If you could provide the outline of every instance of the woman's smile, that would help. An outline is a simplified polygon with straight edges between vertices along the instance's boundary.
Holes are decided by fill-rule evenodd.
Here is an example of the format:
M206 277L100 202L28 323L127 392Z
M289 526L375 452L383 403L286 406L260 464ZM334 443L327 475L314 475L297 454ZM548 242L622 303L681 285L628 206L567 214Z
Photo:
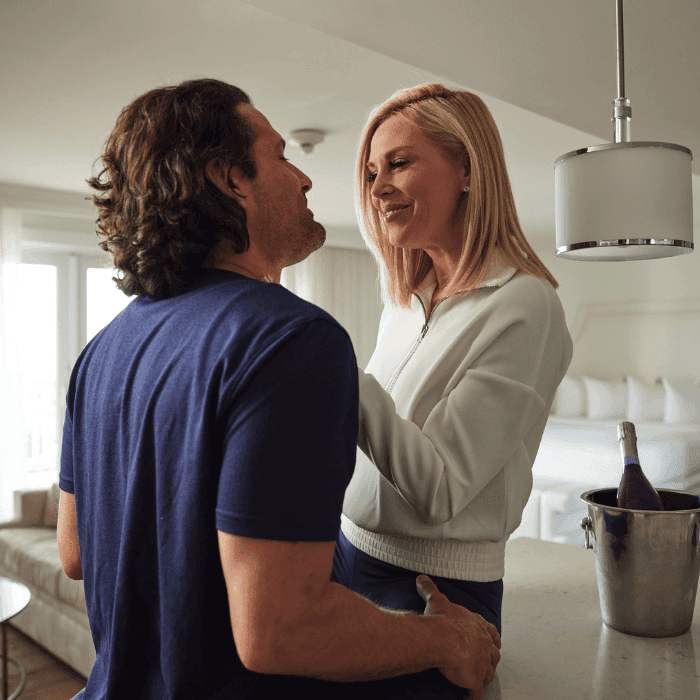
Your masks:
M388 208L383 215L384 222L393 221L397 218L396 217L407 211L410 205L401 205L403 206L391 207Z

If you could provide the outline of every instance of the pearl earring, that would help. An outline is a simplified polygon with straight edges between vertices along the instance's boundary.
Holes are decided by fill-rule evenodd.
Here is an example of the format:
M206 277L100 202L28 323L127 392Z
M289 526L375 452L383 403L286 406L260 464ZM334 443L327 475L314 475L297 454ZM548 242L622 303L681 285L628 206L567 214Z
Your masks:
M463 192L468 192L469 190L469 185L466 185L463 190Z

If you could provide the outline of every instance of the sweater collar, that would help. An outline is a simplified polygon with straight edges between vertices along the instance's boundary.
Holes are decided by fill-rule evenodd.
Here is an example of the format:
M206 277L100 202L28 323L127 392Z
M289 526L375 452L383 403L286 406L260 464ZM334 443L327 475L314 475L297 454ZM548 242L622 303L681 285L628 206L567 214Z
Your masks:
M517 269L507 265L500 253L496 252L490 263L485 280L476 288L480 289L501 287L512 278L517 271ZM415 293L421 300L424 304L429 306L434 292L437 286L437 275L434 267L432 267Z

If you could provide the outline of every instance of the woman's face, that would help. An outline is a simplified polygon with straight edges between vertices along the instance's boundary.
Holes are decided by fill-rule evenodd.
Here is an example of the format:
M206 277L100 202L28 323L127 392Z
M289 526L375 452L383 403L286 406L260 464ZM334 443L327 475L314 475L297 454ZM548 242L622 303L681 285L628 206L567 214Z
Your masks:
M422 250L442 254L461 250L464 223L466 195L462 189L470 182L465 167L425 137L423 132L404 118L394 115L381 124L372 137L366 170L370 186L371 201L384 221L390 242L396 247Z

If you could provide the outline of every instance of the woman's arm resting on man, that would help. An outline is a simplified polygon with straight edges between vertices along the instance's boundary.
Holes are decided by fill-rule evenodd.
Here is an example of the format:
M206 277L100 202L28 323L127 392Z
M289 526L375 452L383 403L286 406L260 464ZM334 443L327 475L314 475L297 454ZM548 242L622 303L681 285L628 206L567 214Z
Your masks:
M544 403L534 389L493 373L470 369L457 387L436 405L421 428L413 422L399 416L392 398L373 377L360 371L361 418L358 445L377 468L426 523L434 525L449 521L459 513L487 486L519 449L535 418L543 411Z
M421 616L411 612L385 610L346 588L330 581L335 542L285 542L241 537L219 531L219 547L228 593L232 627L238 653L247 669L261 673L299 675L334 681L363 681L393 677L437 667L454 683L477 690L490 681L499 659L500 638L495 628L480 617L450 602L428 581L422 594L434 611Z
M550 299L535 286L530 295L519 299L520 286L516 285L500 307L507 307L506 311L488 318L480 334L469 347L463 363L464 368L449 379L445 395L439 398L421 426L400 416L393 399L372 375L359 370L360 407L358 445L381 473L427 524L440 524L451 520L475 498L514 457L529 459L522 443L537 420L541 420L546 408L545 400L555 386L563 359L567 359L565 327L549 306ZM527 311L519 310L518 305L527 307Z

